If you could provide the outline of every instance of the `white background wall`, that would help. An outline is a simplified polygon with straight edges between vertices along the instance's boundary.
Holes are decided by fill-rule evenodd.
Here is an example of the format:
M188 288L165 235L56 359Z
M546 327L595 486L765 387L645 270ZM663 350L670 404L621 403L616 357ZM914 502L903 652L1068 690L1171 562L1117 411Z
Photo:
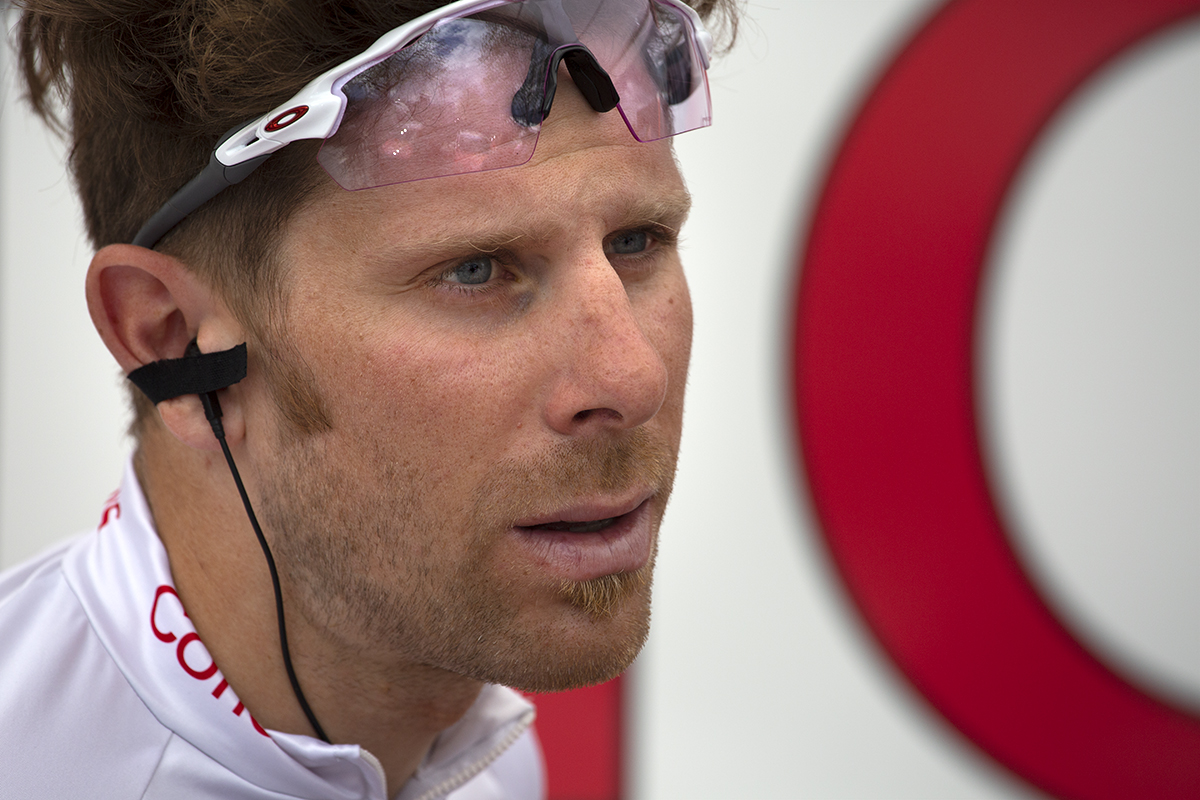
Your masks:
M802 493L783 391L793 263L825 164L861 92L932 5L925 0L751 0L739 47L712 70L716 126L681 138L677 146L697 202L686 245L698 322L678 491L664 529L651 642L636 668L631 780L640 798L1019 798L1036 794L981 754L938 718L882 658L831 572ZM1122 60L1072 100L1031 157L1003 222L984 309L982 402L993 475L1031 573L1078 636L1131 676L1200 709L1200 582L1190 579L1200 557L1200 146L1200 25L1191 25ZM57 144L15 103L10 54L5 50L0 98L0 565L11 565L63 535L95 525L101 502L117 484L127 441L119 375L89 324L81 290L88 251Z

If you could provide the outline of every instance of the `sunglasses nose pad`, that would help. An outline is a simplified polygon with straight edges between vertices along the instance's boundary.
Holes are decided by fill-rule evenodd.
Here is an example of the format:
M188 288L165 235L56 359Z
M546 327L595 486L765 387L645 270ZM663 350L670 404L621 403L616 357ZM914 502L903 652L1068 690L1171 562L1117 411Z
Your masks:
M605 113L616 107L620 101L620 97L610 76L599 64L592 53L584 45L574 45L557 52L556 59L565 61L574 83L596 112ZM550 106L548 102L545 108L545 116L549 115Z
M620 101L620 96L610 76L600 65L591 52L583 44L573 44L558 49L544 62L540 52L535 50L533 61L525 82L513 97L512 116L517 123L527 127L534 127L542 123L549 115L557 89L559 65L565 61L570 75L577 88L595 111L602 113L612 110ZM544 81L544 94L539 105L535 100L538 95L535 82ZM546 64L544 70L538 68L539 62Z

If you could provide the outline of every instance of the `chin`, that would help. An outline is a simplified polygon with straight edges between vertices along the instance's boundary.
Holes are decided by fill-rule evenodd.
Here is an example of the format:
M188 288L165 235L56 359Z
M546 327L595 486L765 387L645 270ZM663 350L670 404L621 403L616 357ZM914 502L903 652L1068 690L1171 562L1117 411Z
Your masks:
M627 669L641 650L648 636L650 617L650 587L646 582L614 599L602 592L600 601L592 592L575 593L569 598L561 596L553 606L553 619L540 621L530 633L508 649L509 656L480 679L535 693L558 692L599 684L615 678Z

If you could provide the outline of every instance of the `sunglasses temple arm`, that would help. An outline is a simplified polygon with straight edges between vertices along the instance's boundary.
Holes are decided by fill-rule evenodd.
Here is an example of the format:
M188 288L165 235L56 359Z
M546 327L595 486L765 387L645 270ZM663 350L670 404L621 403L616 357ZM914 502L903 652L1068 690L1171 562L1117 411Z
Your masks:
M268 153L228 167L217 158L217 149L228 139L246 127L243 123L229 131L214 148L207 166L181 189L174 194L141 228L131 242L137 246L152 248L182 220L225 189L242 181L252 173L274 153Z

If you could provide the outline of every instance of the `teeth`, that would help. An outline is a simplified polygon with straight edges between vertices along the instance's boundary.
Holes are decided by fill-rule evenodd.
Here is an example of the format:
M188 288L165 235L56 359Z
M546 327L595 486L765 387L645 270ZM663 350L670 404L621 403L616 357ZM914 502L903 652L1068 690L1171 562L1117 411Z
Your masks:
M611 526L616 521L616 517L606 519L575 523L569 523L561 521L532 526L531 530L546 530L563 531L573 533L590 533L599 531Z

